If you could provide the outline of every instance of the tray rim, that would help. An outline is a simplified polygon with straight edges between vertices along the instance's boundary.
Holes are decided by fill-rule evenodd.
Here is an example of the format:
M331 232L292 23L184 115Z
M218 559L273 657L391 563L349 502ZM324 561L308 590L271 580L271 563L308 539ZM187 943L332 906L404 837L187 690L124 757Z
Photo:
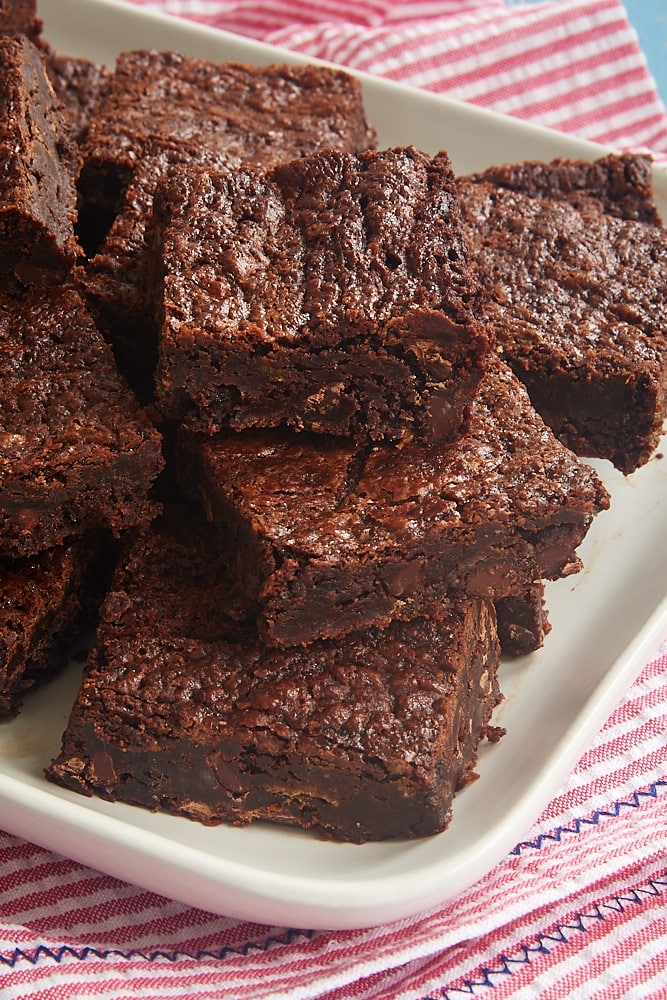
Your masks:
M250 866L230 857L213 859L210 852L179 842L177 857L173 841L165 834L127 820L129 807L96 803L52 786L12 769L0 750L0 802L4 829L84 863L182 902L229 916L285 925L327 929L359 928L408 917L429 907L443 904L496 865L516 843L518 826L528 829L621 696L656 650L667 632L667 592L661 594L634 636L623 647L610 665L601 691L599 684L587 703L563 734L559 760L549 760L544 772L545 781L478 840L478 855L466 854L452 866L428 864L384 875L357 877L353 881L337 878L333 866L325 877L301 877ZM83 12L121 20L129 32L137 24L144 30L165 29L168 35L187 36L188 45L210 44L264 61L318 62L281 49L114 0L43 0L39 11L49 25L48 15L67 19ZM532 141L536 135L555 148L566 147L568 155L597 156L607 151L606 147L571 137L398 83L355 73L378 100L404 100L478 127L499 129ZM667 171L659 167L653 169L661 190L667 191ZM276 836L292 837L292 831L278 830ZM365 846L351 848L370 855Z

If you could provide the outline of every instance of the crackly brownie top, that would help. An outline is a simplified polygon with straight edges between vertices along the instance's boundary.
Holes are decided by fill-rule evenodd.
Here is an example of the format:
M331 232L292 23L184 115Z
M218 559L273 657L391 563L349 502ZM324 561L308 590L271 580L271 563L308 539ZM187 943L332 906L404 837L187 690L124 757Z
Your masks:
M232 163L272 163L329 146L355 150L375 146L375 135L362 110L360 85L348 72L324 67L278 65L258 67L233 63L219 63L191 58L178 53L142 50L123 53L118 57L108 92L98 104L84 142L87 153L121 152L139 158L146 139L157 137L196 142L225 152Z
M40 52L26 37L0 37L0 96L3 109L0 131L0 210L19 214L24 212L36 219L52 237L60 251L71 258L76 256L73 226L76 216L76 197L75 180L80 164L80 158L65 118L47 76Z
M141 534L119 568L101 611L103 682L97 682L95 669L87 685L87 697L100 703L100 728L120 726L141 707L145 737L128 734L128 746L138 739L183 738L216 744L224 754L226 738L242 738L244 731L260 730L268 748L282 749L299 740L301 747L349 749L392 748L391 759L402 757L412 747L414 764L428 759L448 702L456 689L451 671L469 656L470 626L483 627L491 636L491 648L497 648L493 616L484 602L438 605L427 618L351 634L336 642L317 641L304 648L271 650L224 622L225 613L235 604L234 579L218 546L211 544L207 528L190 515L176 515L172 510Z
M559 368L589 372L592 379L611 377L627 371L643 372L647 378L663 382L667 351L667 232L664 228L611 217L598 211L580 212L564 201L546 201L487 184L460 181L459 190L466 229L487 295L483 300L485 317L497 331L499 343L509 356L521 358L544 370Z
M0 477L10 480L35 477L47 466L55 476L81 464L114 462L120 452L132 454L148 442L159 453L159 436L141 412L132 394L119 375L111 351L94 326L77 292L69 288L30 291L20 300L0 296Z
M200 345L245 339L249 344L335 346L345 339L365 338L392 319L431 310L446 318L443 336L454 339L472 330L477 287L468 263L451 164L445 152L432 158L411 147L352 154L331 150L284 164L266 172L249 169L214 172L175 167L156 196L156 216L163 229L164 297L169 337L187 343L191 336Z
M561 523L587 524L595 513L608 506L608 496L595 473L559 443L535 413L524 388L501 361L491 363L473 403L469 428L454 444L435 446L408 444L398 450L382 446L364 450L344 441L280 431L228 435L188 442L184 450L198 449L206 476L255 532L284 555L340 563L349 560L374 560L384 553L419 552L450 532L457 543L490 522L513 532L530 532Z
M640 153L608 154L593 161L557 159L548 162L531 160L494 166L467 179L477 182L487 182L496 186L520 192L529 196L549 200L564 200L578 208L599 209L616 217L660 225L661 221L654 200L651 158Z

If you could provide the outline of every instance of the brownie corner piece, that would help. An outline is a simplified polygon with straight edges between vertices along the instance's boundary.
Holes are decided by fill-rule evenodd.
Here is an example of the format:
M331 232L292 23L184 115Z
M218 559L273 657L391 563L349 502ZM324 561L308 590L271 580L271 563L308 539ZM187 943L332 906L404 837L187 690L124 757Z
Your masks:
M163 465L162 439L119 374L111 350L99 334L78 293L72 288L29 289L18 299L0 296L0 533L0 553L10 557L26 556L59 544L70 536L83 534L92 525L105 525L117 534L127 528L150 520L158 509L150 494Z
M376 441L451 440L464 426L492 341L476 317L478 283L468 262L453 173L446 153L430 157L411 147L354 154L331 150L283 163L269 170L207 171L178 168L157 191L155 240L162 254L161 332L155 396L163 411L192 430L212 434L224 428L270 427L286 424L296 429Z
M499 650L493 604L488 601L440 602L428 616L351 634L336 642L318 641L306 649L278 650L267 646L242 629L225 631L210 610L226 605L220 556L195 521L173 525L162 519L154 523L119 568L104 606L95 648L57 756L48 769L47 778L78 792L186 816L206 824L264 821L298 827L327 839L354 842L430 836L449 825L454 793L474 779L480 740L497 738L490 717L500 698L497 677Z
M0 281L3 289L10 290L32 284L58 284L73 267L81 253L74 229L76 218L76 183L81 161L67 121L48 78L41 51L24 36L0 36L0 96L3 109L0 120Z

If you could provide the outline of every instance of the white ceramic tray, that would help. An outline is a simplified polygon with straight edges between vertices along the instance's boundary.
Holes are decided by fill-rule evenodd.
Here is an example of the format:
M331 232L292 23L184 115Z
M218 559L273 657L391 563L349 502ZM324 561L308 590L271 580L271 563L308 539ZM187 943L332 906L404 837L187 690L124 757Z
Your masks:
M0 825L5 829L99 869L181 901L222 914L273 924L312 928L353 928L402 918L442 902L463 890L493 867L523 837L667 631L667 458L657 457L626 480L605 462L597 465L612 494L612 509L600 515L581 549L585 571L547 587L553 631L540 652L502 666L501 681L506 697L494 719L508 730L500 744L482 748L478 781L456 796L452 826L444 833L427 840L358 846L324 843L298 832L262 824L242 829L203 827L189 821L75 795L45 782L41 771L57 751L81 669L73 665L61 679L28 698L18 719L0 726ZM599 147L396 85L364 77L366 106L384 145L414 143L427 151L448 148L457 170L464 172L504 161L532 157L599 155ZM41 0L47 37L60 52L111 62L118 50L141 47L173 48L202 57L264 63L290 59L287 53L107 0ZM656 173L656 190L667 202L667 173Z

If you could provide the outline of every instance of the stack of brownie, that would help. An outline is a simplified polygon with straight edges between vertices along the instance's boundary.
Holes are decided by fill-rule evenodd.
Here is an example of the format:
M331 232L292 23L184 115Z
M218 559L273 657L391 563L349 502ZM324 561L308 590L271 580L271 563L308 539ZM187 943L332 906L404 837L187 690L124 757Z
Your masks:
M590 217L622 257L618 228L644 227L646 275L665 238L633 159L596 167L544 165L457 180L446 152L431 156L411 147L378 150L354 78L329 68L216 64L171 53L124 52L112 71L60 57L26 24L3 44L31 55L43 89L30 91L47 123L55 89L66 104L47 160L78 198L60 205L62 232L35 222L43 208L18 195L22 254L5 255L2 280L12 318L6 367L11 372L2 448L12 469L2 493L3 545L15 572L18 559L112 531L121 549L99 616L95 642L50 779L71 789L213 823L277 822L352 842L430 835L448 826L455 791L474 778L481 739L500 736L490 719L500 697L497 673L500 655L535 650L548 630L542 584L579 570L577 548L609 498L596 473L577 458L562 426L556 434L536 412L512 340L529 291L530 252L517 269L512 293L500 236L491 223L530 229L533 247L551 225L551 250L563 244L566 219L555 229L558 212ZM539 226L511 226L518 210L483 208L507 195L542 208ZM565 254L568 277L553 280L578 292L584 283ZM38 155L22 135L25 157Z
M479 285L471 270L451 163L445 153L431 157L411 148L377 151L353 80L329 70L219 66L170 54L122 54L81 140L84 163L80 192L96 220L115 214L107 233L85 228L89 259L80 275L89 303L140 393L153 399L169 439L168 466L178 487L166 499L164 515L129 540L106 599L86 675L50 778L76 790L187 815L206 823L270 820L350 841L428 835L448 825L454 791L473 778L480 739L497 734L489 722L498 699L498 608L509 644L541 642L541 581L577 570L576 548L608 496L597 479L536 420L524 389L493 353L493 342L477 317ZM297 88L309 114L281 107ZM120 209L105 200L121 190Z
M41 51L26 34L8 32L0 38L0 103L3 108L0 147L0 370L0 717L14 715L25 690L64 661L68 643L93 612L107 563L110 537L152 519L158 510L149 493L163 465L160 436L119 374L110 349L97 330L74 283L73 271L81 253L75 236L76 180L81 160L67 120L49 82Z

